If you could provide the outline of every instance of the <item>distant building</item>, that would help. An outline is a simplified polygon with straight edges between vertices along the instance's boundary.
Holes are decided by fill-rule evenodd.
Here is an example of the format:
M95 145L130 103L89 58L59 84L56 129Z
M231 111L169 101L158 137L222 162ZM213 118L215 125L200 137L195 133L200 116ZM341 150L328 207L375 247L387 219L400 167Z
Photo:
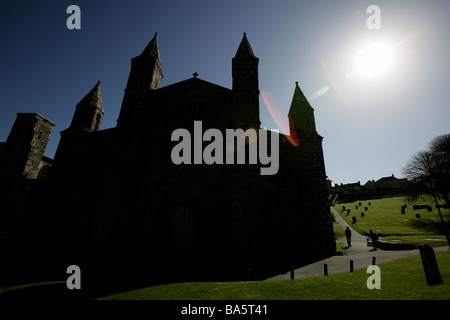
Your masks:
M357 183L339 184L341 185L335 184L335 185L332 189L333 192L351 192L360 191L361 185L359 180Z
M408 184L408 180L405 178L401 179L395 177L393 173L391 176L383 177L377 180L378 181L370 180L363 186L363 187L369 191L400 191L405 190Z
M406 179L401 179L397 178L392 174L391 176L383 177L377 180L369 180L363 185L359 182L355 183L342 184L338 185L336 184L331 188L333 196L340 201L350 201L361 200L367 198L375 198L387 195L393 195L408 192L408 187L410 186L410 182Z

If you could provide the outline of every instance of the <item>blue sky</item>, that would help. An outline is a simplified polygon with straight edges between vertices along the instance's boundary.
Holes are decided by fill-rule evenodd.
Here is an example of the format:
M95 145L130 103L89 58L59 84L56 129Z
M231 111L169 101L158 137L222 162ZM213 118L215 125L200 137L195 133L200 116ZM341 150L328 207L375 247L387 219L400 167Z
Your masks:
M391 175L402 177L401 169L413 154L427 148L430 140L439 135L450 133L450 66L449 62L450 52L450 1L378 0L265 1L259 0L199 1L195 0L171 1L132 0L104 1L8 1L0 3L0 30L2 42L0 53L1 84L0 89L0 140L5 142L18 112L36 112L56 123L46 154L53 158L62 131L69 126L77 104L100 79L105 113L101 129L115 127L130 69L130 59L140 54L157 31L164 76L162 86L185 80L197 72L202 79L228 88L232 87L231 62L245 31L256 56L260 58L259 71L260 90L272 97L272 106L286 122L296 80L315 111L316 127L322 137L327 177L337 183L360 182ZM381 43L389 47L393 56L392 63L384 74L374 77L363 76L355 67L358 52L373 42ZM81 30L68 30L66 8L73 3L81 8ZM371 4L380 7L380 29L369 29L366 22L371 15L365 11ZM260 105L262 126L272 130L278 128L262 98Z

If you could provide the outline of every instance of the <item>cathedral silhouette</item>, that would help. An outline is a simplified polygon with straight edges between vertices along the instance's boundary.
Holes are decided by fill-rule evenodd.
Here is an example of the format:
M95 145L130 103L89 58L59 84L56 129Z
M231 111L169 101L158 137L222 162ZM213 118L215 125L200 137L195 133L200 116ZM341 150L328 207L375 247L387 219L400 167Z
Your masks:
M7 141L1 145L0 162L3 241L7 248L1 268L1 285L17 282L66 279L66 266L79 265L85 288L133 288L151 284L178 281L220 281L264 279L288 270L292 266L301 266L335 254L335 242L328 200L328 192L321 137L316 130L314 112L297 83L293 87L293 97L288 117L290 134L275 133L279 144L279 171L273 175L260 175L261 162L229 165L211 164L173 164L171 151L177 142L171 140L172 131L182 127L193 134L195 121L202 121L203 130L214 128L224 132L228 129L261 130L260 125L258 70L258 62L245 32L232 62L232 89L226 88L201 79L195 73L192 78L162 87L163 73L156 34L141 54L131 60L131 68L116 128L100 129L102 118L109 106L103 106L99 81L76 106L70 126L62 132L54 160L43 156L54 123L39 114L19 113Z

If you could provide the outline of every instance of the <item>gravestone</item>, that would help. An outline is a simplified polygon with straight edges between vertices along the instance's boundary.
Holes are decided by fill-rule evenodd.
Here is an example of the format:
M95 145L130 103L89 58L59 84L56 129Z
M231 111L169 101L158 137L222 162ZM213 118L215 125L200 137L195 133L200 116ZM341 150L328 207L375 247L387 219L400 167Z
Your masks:
M365 216L364 212L361 212L361 217L364 217Z
M362 204L363 203L359 202L359 206L362 206Z
M431 206L427 206L427 210L428 212L432 212L432 207Z
M357 221L356 217L353 216L352 218L352 222L354 225Z
M401 214L405 214L405 209L403 207L401 210Z
M427 283L429 286L441 284L443 283L438 266L434 251L429 245L425 244L419 245L419 249L423 266L427 281Z
M344 207L343 205L342 210L345 211L346 209L345 205Z
M416 218L421 218L421 215L420 214L416 214Z
M368 207L365 207L366 212L368 209Z
M370 205L368 206L371 206L371 202L367 203Z
M358 206L355 206L356 211L358 208Z

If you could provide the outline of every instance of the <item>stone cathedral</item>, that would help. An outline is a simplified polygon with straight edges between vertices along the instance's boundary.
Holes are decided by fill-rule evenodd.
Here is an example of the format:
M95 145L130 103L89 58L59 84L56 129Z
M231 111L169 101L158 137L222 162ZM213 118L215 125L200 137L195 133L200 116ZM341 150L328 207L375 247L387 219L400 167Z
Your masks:
M335 254L335 242L330 212L321 137L316 131L314 112L297 83L293 87L293 97L289 113L290 135L276 133L279 144L279 171L273 175L260 175L261 164L173 164L170 153L176 142L171 140L171 133L179 127L193 132L194 121L202 121L203 128L260 130L258 62L245 33L232 61L232 89L201 80L196 73L192 78L163 87L163 72L156 34L141 54L131 60L131 67L116 128L100 129L102 118L108 107L103 105L99 82L76 104L71 125L62 132L54 160L43 156L54 123L40 115L19 113L7 141L0 145L1 205L2 236L10 263L2 266L2 282L8 279L65 280L67 265L80 266L85 287L137 287L149 284L176 281L219 281L264 279L288 270L292 266L301 266Z

